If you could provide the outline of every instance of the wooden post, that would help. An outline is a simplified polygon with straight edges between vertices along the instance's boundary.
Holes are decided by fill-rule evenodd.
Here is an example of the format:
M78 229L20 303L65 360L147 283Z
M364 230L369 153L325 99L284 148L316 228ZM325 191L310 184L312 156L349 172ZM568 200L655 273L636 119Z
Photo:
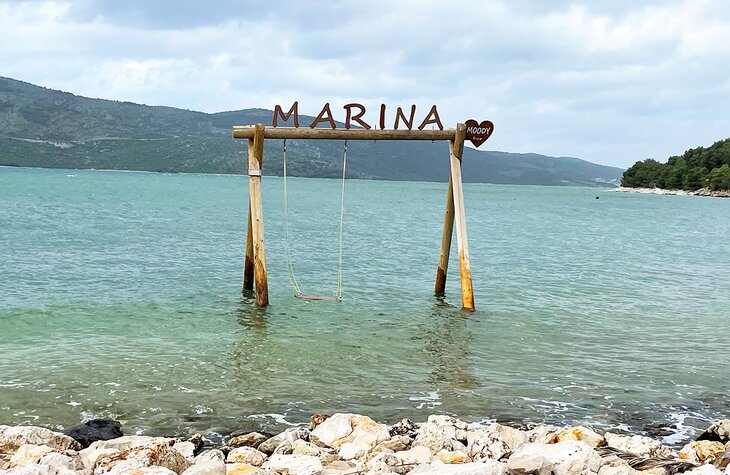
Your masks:
M456 133L450 153L451 175L451 180L453 191L453 200L459 257L462 299L462 308L471 311L475 310L475 306L470 265L465 212L461 172L461 164L465 135L466 126L462 123L458 123Z
M441 251L436 276L435 293L438 297L444 294L445 290L452 238L453 234L454 216L454 207L453 186L451 176L449 181L441 243ZM449 141L449 145L450 157L453 153L453 142Z
M253 138L249 139L249 158L248 162L250 217L251 232L256 296L256 301L259 306L267 306L269 302L264 239L264 230L262 205L261 184L264 138L264 124L256 124Z
M253 243L252 228L251 205L249 201L248 211L247 228L247 232L245 254L244 273L242 291L248 291L253 290L254 282L254 258Z

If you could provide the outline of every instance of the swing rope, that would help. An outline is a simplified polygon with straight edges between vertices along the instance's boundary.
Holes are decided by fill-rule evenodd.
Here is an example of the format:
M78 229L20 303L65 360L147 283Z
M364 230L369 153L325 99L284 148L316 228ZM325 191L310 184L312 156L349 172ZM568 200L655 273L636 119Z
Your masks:
M305 300L327 300L342 301L342 295L343 248L344 201L347 153L347 140L344 144L341 194L338 253L338 266L337 287L334 296L310 296L304 294L296 279L291 258L289 222L288 217L287 165L287 155L286 138L283 141L283 180L284 202L285 240L285 247L290 281L296 297Z

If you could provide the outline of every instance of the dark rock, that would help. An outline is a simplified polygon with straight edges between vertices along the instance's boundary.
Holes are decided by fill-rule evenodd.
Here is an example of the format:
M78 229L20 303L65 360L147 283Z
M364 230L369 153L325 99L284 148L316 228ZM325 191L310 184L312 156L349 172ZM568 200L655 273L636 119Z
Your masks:
M188 439L188 442L192 442L195 447L194 451L194 455L196 456L201 452L205 445L205 443L201 434L197 433L196 433Z
M714 423L699 436L696 440L701 441L701 440L716 441L724 443L730 442L730 419L724 419Z
M415 438L418 428L416 424L409 419L404 419L390 427L389 432L392 437L399 435L404 435L413 438Z
M121 429L122 424L119 421L107 419L94 419L77 426L71 428L63 433L74 439L85 449L94 442L102 440L110 440L124 436Z

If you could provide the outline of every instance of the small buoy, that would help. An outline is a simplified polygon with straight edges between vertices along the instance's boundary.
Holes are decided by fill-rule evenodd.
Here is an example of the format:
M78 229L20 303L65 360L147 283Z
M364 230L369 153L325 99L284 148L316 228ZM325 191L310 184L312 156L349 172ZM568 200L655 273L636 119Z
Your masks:
M598 196L596 196L595 199L600 199L600 197Z

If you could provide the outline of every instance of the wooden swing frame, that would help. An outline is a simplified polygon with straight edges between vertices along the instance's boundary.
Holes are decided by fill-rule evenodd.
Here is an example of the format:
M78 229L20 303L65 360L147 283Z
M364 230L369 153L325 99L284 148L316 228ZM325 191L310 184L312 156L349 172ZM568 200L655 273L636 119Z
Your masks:
M248 139L249 204L243 286L244 291L256 289L256 304L263 307L269 304L264 237L261 185L264 143L265 139L378 140L445 140L449 142L450 162L450 174L444 218L440 255L436 274L435 295L444 296L453 230L455 223L459 256L462 310L475 311L475 305L469 255L461 169L461 163L465 138L466 126L460 122L454 129L436 130L387 130L266 127L260 123L252 126L233 126L233 139Z

